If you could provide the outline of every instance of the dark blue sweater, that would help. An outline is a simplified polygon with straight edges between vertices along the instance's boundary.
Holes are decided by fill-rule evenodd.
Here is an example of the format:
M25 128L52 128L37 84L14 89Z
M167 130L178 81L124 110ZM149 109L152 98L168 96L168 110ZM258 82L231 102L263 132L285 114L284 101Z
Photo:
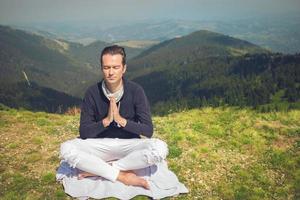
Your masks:
M140 138L140 134L150 138L153 133L153 127L150 110L149 103L142 87L136 83L130 81L123 78L124 88L124 94L120 101L121 102L120 109L120 115L127 120L126 126L119 128L114 121L109 126L105 128L102 123L102 119L108 115L109 101L105 96L101 88L101 82L89 87L85 94L84 98L81 105L80 127L79 130L80 134L80 138L84 139L89 138Z

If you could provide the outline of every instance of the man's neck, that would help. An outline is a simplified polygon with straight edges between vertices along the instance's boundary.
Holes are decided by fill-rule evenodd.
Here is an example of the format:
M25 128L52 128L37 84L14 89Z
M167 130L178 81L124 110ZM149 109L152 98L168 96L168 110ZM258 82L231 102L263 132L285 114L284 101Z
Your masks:
M114 84L107 84L105 81L105 83L107 87L111 93L115 93L117 91L121 88L123 84L123 80L121 79L120 81Z

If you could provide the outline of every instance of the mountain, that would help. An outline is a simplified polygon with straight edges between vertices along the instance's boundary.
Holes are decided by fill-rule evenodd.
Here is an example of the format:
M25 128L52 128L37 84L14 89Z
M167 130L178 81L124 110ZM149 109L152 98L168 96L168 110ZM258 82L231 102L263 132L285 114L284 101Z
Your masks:
M179 36L183 36L199 30L207 30L233 36L233 37L248 41L255 44L269 49L274 52L291 53L295 53L300 52L300 17L299 13L295 14L291 14L282 16L262 17L261 16L248 18L227 20L184 20L176 19L162 20L141 20L124 23L120 23L104 21L100 22L68 23L41 24L24 27L19 27L28 30L32 30L40 34L44 32L48 38L49 34L53 34L58 38L63 38L69 41L82 42L86 42L99 40L114 43L119 41L136 40L148 40L165 41Z
M83 62L89 63L89 65L95 69L99 69L100 64L99 57L103 48L107 46L113 45L113 44L100 41L97 41L85 46L77 43L75 43L71 46L69 50L69 54L74 57ZM126 46L124 46L126 53L127 60L134 57L141 53L144 49L142 48L134 48Z
M81 99L69 95L62 92L57 91L50 88L42 87L33 82L29 86L27 82L18 82L16 83L2 83L0 90L0 102L3 104L12 108L21 108L34 111L43 111L55 113L62 113L68 110L68 108L76 106L79 107L81 102Z
M225 58L232 56L239 56L251 53L267 53L268 51L260 47L243 40L236 39L225 35L205 30L201 30L182 37L178 37L170 40L165 41L148 49L135 58L130 60L129 76L132 77L139 75L143 73L148 73L156 69L160 70L163 68L172 68L181 65L187 65L188 63L192 63L200 59Z
M261 18L261 17L245 19L229 20L163 20L139 22L110 28L100 31L97 38L105 41L128 40L136 39L143 40L154 40L165 41L180 36L187 35L198 30L207 30L233 36L233 37L248 41L252 43L269 49L274 52L291 53L295 53L300 52L300 16L299 15L288 15L282 16Z
M147 49L154 45L159 44L157 43L161 43L159 41L151 40L128 40L124 41L116 42L115 44L122 46L129 47L137 48L142 49Z
M22 107L34 110L42 110L51 112L55 112L59 110L64 110L69 106L79 105L79 100L87 87L98 80L100 75L100 69L96 70L92 68L86 63L77 59L69 53L70 46L74 46L74 44L63 41L49 39L38 35L4 26L0 26L0 89L1 93L0 98L0 103L14 107Z
M86 46L78 43L70 42L60 39L51 38L46 38L40 34L31 33L27 31L20 30L5 26L0 26L0 84L1 95L0 102L4 102L8 105L14 106L21 105L29 105L25 108L32 108L35 106L29 101L27 101L32 93L32 98L37 98L40 94L40 98L49 98L44 92L46 87L53 94L61 99L70 99L69 104L64 100L65 105L74 104L78 99L82 97L87 87L101 79L101 73L99 65L99 55L104 47L112 44L99 41L90 44ZM128 59L132 58L141 52L144 48L137 48L125 47ZM26 85L21 84L26 81L35 85L35 87L25 89ZM21 96L11 95L12 92L25 94ZM49 110L48 104L45 104L45 110ZM54 107L57 107L57 102L52 102ZM62 97L64 93L70 97ZM45 99L41 102L48 102Z
M113 44L104 42L98 41L85 46L81 44L70 42L60 39L50 39L28 32L23 31L5 26L0 26L0 53L1 71L4 72L0 75L2 81L11 81L15 82L20 80L24 80L22 71L25 71L29 79L42 86L52 88L56 90L65 92L72 95L78 96L82 96L83 92L82 89L99 78L100 74L99 65L99 55L104 47ZM138 48L125 47L128 60L140 53L144 49Z
M200 30L188 35L171 39L153 46L140 53L144 49L138 48L126 48L128 58L129 56L127 78L140 83L144 88L154 109L165 109L169 107L197 107L205 105L217 106L226 104L244 106L256 106L264 104L272 104L272 102L285 102L289 105L295 103L296 107L300 98L299 69L299 54L291 55L275 54L265 49L246 41L210 31ZM37 35L3 26L0 26L0 88L3 93L0 102L10 98L23 99L13 95L6 98L13 90L9 88L16 88L16 93L22 92L25 86L19 87L18 83L25 81L37 85L37 91L43 88L53 89L57 92L81 98L87 87L100 79L100 70L96 51L100 54L99 50L111 43L98 41L86 46L58 39L50 39ZM45 96L42 92L35 93L28 89L29 93Z
M83 89L87 87L92 82L98 79L100 74L99 70L89 68L87 64L69 55L68 51L70 44L56 40L51 40L37 35L3 26L0 26L0 68L1 72L0 77L1 83L13 83L25 81L24 74L25 72L28 79L43 87L47 87L59 91L64 92L71 95L80 97L83 93Z
M128 77L141 84L144 88L151 103L156 111L163 110L169 107L197 107L205 105L210 105L217 106L226 104L244 106L256 106L272 103L275 98L282 102L288 102L297 105L300 99L300 54L291 55L275 54L248 42L237 39L217 33L206 31L198 31L189 35L169 40L154 46L135 58L131 60L128 69Z

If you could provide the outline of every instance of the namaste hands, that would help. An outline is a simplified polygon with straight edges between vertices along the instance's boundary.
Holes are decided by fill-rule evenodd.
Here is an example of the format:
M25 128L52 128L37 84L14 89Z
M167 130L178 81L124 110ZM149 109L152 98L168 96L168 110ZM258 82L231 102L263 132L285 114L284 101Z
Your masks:
M119 114L119 109L116 103L116 101L114 97L110 97L110 103L107 117L105 117L102 121L102 122L104 126L105 127L109 126L112 121L114 121L122 127L125 127L128 121Z

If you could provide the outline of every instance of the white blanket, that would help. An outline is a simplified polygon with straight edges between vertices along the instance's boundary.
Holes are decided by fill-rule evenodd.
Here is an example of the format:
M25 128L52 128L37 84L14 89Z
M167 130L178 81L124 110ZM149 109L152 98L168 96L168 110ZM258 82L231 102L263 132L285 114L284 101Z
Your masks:
M179 181L174 173L168 169L166 161L164 161L156 165L151 166L143 169L135 170L134 171L138 176L142 177L147 180L150 186L150 190L145 189L141 187L133 186L128 186L118 181L112 182L103 178L99 177L92 177L84 178L79 181L77 177L79 170L75 168L70 167L68 163L62 160L57 171L56 177L57 181L62 182L66 193L73 197L78 198L82 200L91 197L97 199L112 197L120 199L130 199L138 195L143 195L151 197L154 199L159 199L170 196L174 196L183 193L187 193L188 189L181 183Z

